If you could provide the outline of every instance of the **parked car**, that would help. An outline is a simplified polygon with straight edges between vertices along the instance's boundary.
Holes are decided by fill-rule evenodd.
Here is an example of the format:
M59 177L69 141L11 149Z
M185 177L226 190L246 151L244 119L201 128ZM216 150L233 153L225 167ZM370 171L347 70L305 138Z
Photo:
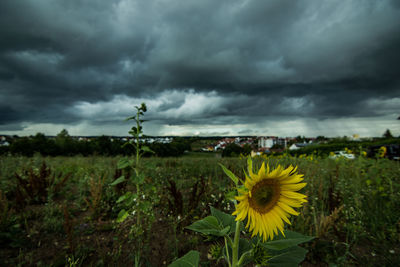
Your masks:
M347 152L345 151L336 151L328 157L334 159L342 157L348 159L355 159L355 155Z

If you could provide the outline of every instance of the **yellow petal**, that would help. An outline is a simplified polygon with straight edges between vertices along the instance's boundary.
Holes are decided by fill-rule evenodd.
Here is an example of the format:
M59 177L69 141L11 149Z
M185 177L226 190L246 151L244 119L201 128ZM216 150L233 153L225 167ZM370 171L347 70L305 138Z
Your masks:
M265 176L266 171L265 170L265 164L263 161L261 168L259 169L258 176L260 177L261 176Z
M271 210L270 213L274 219L278 228L282 233L283 229L284 224L280 216L273 210Z
M307 201L303 199L307 197L307 196L296 192L284 190L283 189L280 193L285 196L289 198L295 199L303 202L307 202Z
M285 211L290 214L295 215L296 215L296 216L300 214L297 212L289 206L286 204L280 201L277 202L279 203L277 203L279 207L280 207Z
M303 179L303 175L296 175L294 176L290 176L290 178L280 180L280 184L284 185L287 184L292 184L301 182Z
M291 225L291 223L288 218L290 215L288 214L284 211L278 206L277 206L273 209L278 215L279 217L280 215L280 219L281 218L287 223L290 225Z
M290 172L293 170L293 166L291 164L290 166L282 171L282 175L285 176L289 176Z
M265 218L265 215L263 215L262 218L262 233L263 241L266 241L268 238L268 231L267 222Z
M235 196L235 199L239 201L243 201L247 199L249 197L246 195L242 195L238 196Z
M307 183L298 183L296 184L285 184L281 186L281 189L284 190L297 191L301 189L306 186Z
M294 199L288 198L284 196L281 196L279 200L284 203L292 207L297 207L297 208L302 206L302 202L299 201Z
M253 187L256 182L254 180L250 179L246 179L245 182L245 184L244 184L246 188L250 191Z

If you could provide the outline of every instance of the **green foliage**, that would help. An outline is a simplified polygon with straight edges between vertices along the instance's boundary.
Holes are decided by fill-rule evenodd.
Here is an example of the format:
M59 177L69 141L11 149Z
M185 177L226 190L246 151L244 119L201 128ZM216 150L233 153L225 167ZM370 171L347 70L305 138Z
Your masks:
M210 207L212 216L214 216L222 226L222 227L226 228L229 227L229 231L227 233L228 235L234 232L236 224L235 217L229 214L220 211L220 210L213 208L215 207ZM244 231L244 227L242 223L241 226L241 230Z
M283 235L281 233L271 241L265 243L261 243L261 245L268 249L273 250L283 250L297 245L303 243L311 241L315 237L305 236L299 233L291 231L285 231L285 236L281 236Z
M96 219L100 217L102 208L102 204L104 192L105 182L105 176L101 176L103 177L92 177L89 181L89 197L85 198L85 201L89 209L91 218Z
M4 193L0 190L0 232L2 232L6 230L11 224L13 219L12 217L14 212L12 209L10 204Z
M223 236L224 236L230 232L230 226L223 227L223 226L222 222L219 222L217 218L213 216L207 216L207 217L201 220L195 222L191 225L187 227L186 228L193 231L199 232L206 235Z
M0 154L6 154L10 153L16 155L20 155L32 157L35 153L39 153L44 156L67 156L82 155L86 156L91 155L118 156L116 155L133 155L137 152L134 144L130 142L124 142L118 138L113 138L109 136L102 135L88 140L84 138L81 140L70 136L64 128L54 139L45 136L44 134L39 133L34 136L17 138L17 137L10 139L10 147L1 147ZM160 157L164 157L179 156L183 155L185 151L190 151L192 139L179 138L175 138L171 143L162 143L142 144L140 153L147 157L155 154ZM141 127L139 133L141 133L140 138L140 142L144 138ZM133 127L129 133L134 133L139 128Z
M304 259L307 253L307 250L301 247L297 246L293 246L282 251L279 253L273 254L272 253L270 258L268 261L268 266L280 267L284 266L285 267L294 267L299 265Z
M238 240L238 253L237 251L238 266L240 266L252 258L256 263L259 259L259 254L263 247L267 252L263 254L269 256L261 261L264 263L268 263L268 265L277 266L297 266L304 260L307 250L297 245L311 241L314 237L307 236L291 231L285 231L285 238L281 235L277 236L274 240L263 243L258 237L255 238L250 241L246 239L241 238ZM213 208L210 209L213 216L209 216L194 223L186 228L207 235L227 238L230 240L229 235L235 232L235 227L238 233L245 230L241 222L236 222L234 217ZM226 246L226 251L230 251L228 256L224 251L228 263L235 256L234 249L235 251L234 243L229 242ZM235 243L237 237L235 233Z
M384 132L383 137L388 139L389 138L393 138L393 135L391 133L389 129L388 129Z
M57 194L61 190L68 179L70 178L71 174L67 174L63 178L61 172L58 176L54 173L52 173L51 169L47 166L44 160L39 170L35 171L31 168L27 170L26 169L22 175L15 173L15 177L17 181L16 192L16 200L19 208L23 207L27 204L32 203L45 203L48 199L49 194Z
M233 181L235 185L238 185L239 179L239 178L224 166L225 165L219 164L223 170L226 175Z
M301 149L288 152L292 155L296 155L297 156L302 154L306 154L308 155L312 154L316 154L320 156L327 156L330 152L344 150L347 148L353 151L355 154L360 155L363 150L367 150L371 147L376 146L380 146L392 144L400 144L400 138L375 138L374 140L366 141L351 141L344 138L340 138L334 139L326 143L317 143L311 144Z
M132 255L139 243L143 249L142 262L148 261L155 267L172 262L174 257L193 249L202 251L202 260L207 256L203 253L212 245L222 247L224 243L224 237L213 236L212 242L201 243L202 236L184 228L201 218L212 216L218 219L218 229L230 228L227 234L232 234L234 205L225 197L236 190L218 163L225 165L236 177L243 177L243 169L247 171L245 158L158 158L141 158L141 173L145 179L140 189L142 194L141 203L147 202L155 219L142 222L152 236L147 235L139 242L130 231L136 227L136 213L132 215L133 211L139 209L134 200L138 196L131 176L137 177L132 168L115 170L121 157L92 156L60 157L44 157L37 154L33 157L0 156L0 187L3 197L3 204L0 213L7 211L0 237L0 266L15 266L19 264L36 265L64 265L65 255L73 256L69 252L62 207L66 204L73 225L72 232L75 239L75 259L79 258L83 265L133 265ZM286 237L291 237L287 232L292 231L318 237L308 243L296 245L291 253L301 258L304 253L295 247L300 246L308 250L304 265L373 266L397 266L399 262L397 247L399 243L400 193L400 168L398 162L385 159L358 157L354 160L334 160L315 154L298 157L286 155L253 158L254 170L258 169L264 160L268 160L270 165L296 165L305 178L308 202L300 211L300 215L292 218L286 229ZM37 176L44 160L53 173L72 174L57 194L50 194L45 203L27 204L19 211L15 202L17 183L14 173L18 173L24 179L28 179L24 172L31 168ZM91 220L91 213L85 200L91 198L90 187L91 177L103 177L105 183L99 207L101 213L100 220ZM254 254L249 258L261 265L271 264L280 259L274 250L258 244L251 243ZM182 194L183 211L180 216L171 211L168 202L170 198L173 208L175 203L168 189L168 180L174 181L177 190ZM200 179L197 188L198 201L192 201L192 191ZM122 176L126 177L123 182L110 185ZM210 260L204 265L214 266L220 263ZM127 216L121 224L114 224L115 220ZM60 181L57 177L51 189ZM175 239L177 244L167 241ZM224 248L222 255L228 256ZM245 245L242 234L241 243ZM49 257L49 250L54 257ZM156 254L158 248L162 253Z
M236 157L240 155L241 154L247 154L245 153L249 151L246 151L241 147L238 145L234 143L229 143L225 148L222 153L222 157Z
M182 257L178 259L169 265L167 266L172 267L197 267L199 264L200 256L199 252L191 250L192 251L190 251Z

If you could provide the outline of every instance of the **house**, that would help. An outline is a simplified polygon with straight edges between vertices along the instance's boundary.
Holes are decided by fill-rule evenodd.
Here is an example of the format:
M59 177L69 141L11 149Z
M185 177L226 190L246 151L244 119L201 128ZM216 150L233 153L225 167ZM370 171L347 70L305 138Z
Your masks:
M260 137L258 140L258 147L261 148L271 148L275 145L279 145L285 148L286 148L287 144L287 139L285 138L280 138L272 136L270 137Z
M289 148L289 150L297 150L305 147L309 145L309 143L296 143L292 144Z
M274 137L260 137L258 140L258 147L261 148L271 148L274 144Z

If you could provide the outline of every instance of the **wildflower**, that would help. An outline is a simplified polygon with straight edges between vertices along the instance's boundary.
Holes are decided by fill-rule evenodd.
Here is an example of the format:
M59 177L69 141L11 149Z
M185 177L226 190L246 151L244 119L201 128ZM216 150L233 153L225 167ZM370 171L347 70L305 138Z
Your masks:
M380 147L379 152L379 156L380 158L384 158L385 157L387 152L387 148L385 146L381 146L383 147Z
M239 194L236 198L240 202L236 205L236 209L232 215L237 215L236 220L244 220L247 216L247 223L246 227L252 232L252 236L259 234L265 242L269 237L272 241L274 235L278 235L278 229L284 236L284 222L290 224L289 219L290 215L299 215L292 207L301 207L306 200L306 196L295 191L302 189L307 183L300 183L303 179L303 175L297 174L297 167L290 166L284 170L280 165L275 169L270 172L268 164L266 169L264 162L256 175L249 165L249 175L246 174L246 178L244 188L238 188Z

